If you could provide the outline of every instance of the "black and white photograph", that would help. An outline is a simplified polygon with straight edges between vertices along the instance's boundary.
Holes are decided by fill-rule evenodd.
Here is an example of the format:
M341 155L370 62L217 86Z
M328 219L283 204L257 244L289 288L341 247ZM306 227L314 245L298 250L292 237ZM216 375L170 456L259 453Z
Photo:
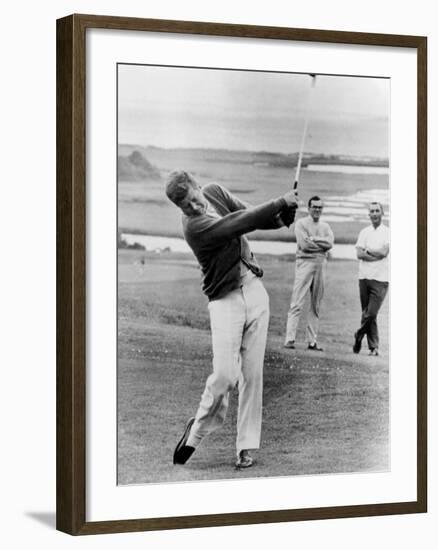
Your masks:
M117 64L117 327L117 483L123 485L269 477L382 472L390 471L390 349L389 345L390 171L390 79L381 77L220 69L219 68Z

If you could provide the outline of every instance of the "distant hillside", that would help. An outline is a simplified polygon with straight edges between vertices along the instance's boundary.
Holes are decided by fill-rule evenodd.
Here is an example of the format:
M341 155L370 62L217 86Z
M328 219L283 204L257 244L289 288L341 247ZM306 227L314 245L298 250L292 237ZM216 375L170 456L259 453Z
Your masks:
M150 158L162 169L168 159L176 160L190 158L198 161L209 162L225 162L230 165L234 164L261 165L274 167L291 168L297 166L298 152L287 154L263 151L242 151L221 149L185 148L163 148L152 146L144 147L137 145L119 144L119 154L127 155L137 151ZM383 167L389 167L389 162L388 158L368 157L362 157L347 155L329 155L309 153L305 153L303 157L303 166L310 164L366 166Z
M160 173L158 169L148 161L146 157L139 150L135 149L126 156L118 155L118 177L119 181L135 181L154 180L156 181L161 179Z

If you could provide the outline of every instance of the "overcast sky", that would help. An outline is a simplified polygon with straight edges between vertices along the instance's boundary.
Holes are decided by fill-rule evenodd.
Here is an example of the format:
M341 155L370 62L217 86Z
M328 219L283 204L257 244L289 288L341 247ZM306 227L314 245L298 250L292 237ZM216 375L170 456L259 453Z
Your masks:
M305 114L309 110L310 115L305 150L310 152L387 157L388 153L389 104L390 80L369 78L330 76L317 76L315 86L311 93L311 77L307 75L221 70L119 65L118 82L119 143L126 143L167 147L200 147L276 151L290 153L299 150Z

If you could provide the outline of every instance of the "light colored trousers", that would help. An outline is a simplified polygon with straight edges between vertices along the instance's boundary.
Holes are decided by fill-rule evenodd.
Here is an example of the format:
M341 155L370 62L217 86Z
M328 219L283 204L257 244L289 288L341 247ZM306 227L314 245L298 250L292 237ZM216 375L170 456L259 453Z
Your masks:
M307 293L310 291L310 307L307 320L306 338L309 343L313 343L317 341L317 337L319 325L319 319L320 305L324 292L324 283L326 267L326 260L315 259L296 259L295 278L290 308L288 312L286 334L285 342L296 340L296 334L300 317L305 301Z
M229 393L237 384L239 393L236 443L237 453L244 449L258 449L260 444L262 413L263 367L269 318L269 298L261 281L250 272L244 278L243 286L232 291L223 298L209 303L213 353L213 372L208 378L187 443L195 448L204 437L221 426L225 419L229 401Z

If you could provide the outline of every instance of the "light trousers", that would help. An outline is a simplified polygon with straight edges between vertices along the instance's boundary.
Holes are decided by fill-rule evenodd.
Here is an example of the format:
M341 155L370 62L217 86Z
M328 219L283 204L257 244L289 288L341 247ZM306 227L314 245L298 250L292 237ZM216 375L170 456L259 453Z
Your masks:
M309 343L316 343L318 334L320 306L324 291L324 285L326 266L326 260L298 259L296 261L295 278L290 308L288 312L286 334L285 342L296 340L296 335L299 321L305 301L307 293L310 292L310 307L307 319L306 338Z
M209 303L213 353L213 372L208 378L187 443L195 448L204 437L221 426L224 422L228 407L230 391L238 384L238 408L236 445L237 453L244 449L258 449L260 444L262 413L263 367L269 319L269 298L261 281L250 272L244 277L242 287L232 291L223 298Z

